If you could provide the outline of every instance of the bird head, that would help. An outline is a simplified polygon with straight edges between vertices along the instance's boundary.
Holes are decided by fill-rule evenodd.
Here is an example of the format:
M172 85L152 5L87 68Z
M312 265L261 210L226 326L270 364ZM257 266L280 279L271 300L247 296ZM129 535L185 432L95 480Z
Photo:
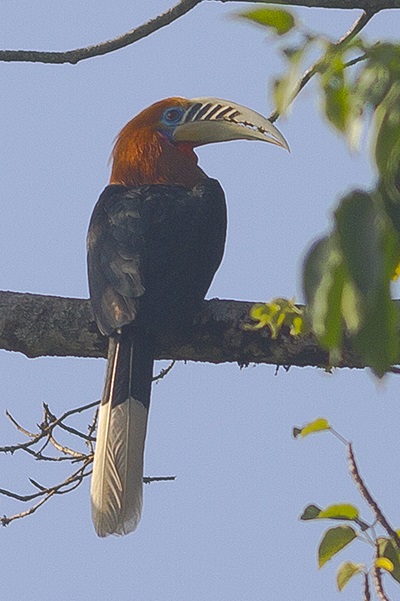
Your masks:
M197 165L197 157L193 148L210 143L234 140L261 140L289 150L286 140L277 128L266 118L251 109L230 101L209 97L189 99L176 97L162 100L145 109L125 126L117 138L113 153L113 168L110 183L122 183L126 185L138 185L148 183L167 183L193 186L206 176Z

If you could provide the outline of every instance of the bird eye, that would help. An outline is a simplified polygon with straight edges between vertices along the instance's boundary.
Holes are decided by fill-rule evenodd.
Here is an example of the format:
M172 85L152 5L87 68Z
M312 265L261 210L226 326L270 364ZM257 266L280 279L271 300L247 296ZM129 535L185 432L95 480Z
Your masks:
M167 124L174 124L180 121L181 118L183 113L183 109L179 108L169 108L164 112L163 117L163 121Z

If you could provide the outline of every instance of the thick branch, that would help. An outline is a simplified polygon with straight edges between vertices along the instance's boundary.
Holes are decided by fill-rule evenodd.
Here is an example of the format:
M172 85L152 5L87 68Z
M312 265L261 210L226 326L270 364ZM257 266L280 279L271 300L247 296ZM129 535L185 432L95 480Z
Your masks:
M264 363L288 366L328 366L328 354L319 348L312 336L293 338L285 329L276 340L272 340L268 330L248 331L243 329L243 324L248 322L248 312L253 303L239 301L214 299L205 301L192 329L185 337L171 336L160 341L156 358L209 362L213 363L234 362L244 365L251 363ZM106 357L107 339L100 334L95 323L89 300L65 298L8 292L0 292L0 348L20 352L29 357L54 356ZM343 357L342 367L364 367L361 361L347 350Z
M145 37L171 23L188 12L203 0L181 0L174 7L143 24L113 39L97 44L64 52L29 51L23 50L4 50L0 51L0 61L11 62L37 62L55 64L60 64L65 63L76 64L82 60L106 54L125 47Z
M377 12L384 9L389 9L400 8L400 0L239 0L242 2L247 2L263 4L277 4L291 6L297 6L321 8L342 9L358 9L370 12L370 11ZM211 0L225 3L239 1L237 0Z

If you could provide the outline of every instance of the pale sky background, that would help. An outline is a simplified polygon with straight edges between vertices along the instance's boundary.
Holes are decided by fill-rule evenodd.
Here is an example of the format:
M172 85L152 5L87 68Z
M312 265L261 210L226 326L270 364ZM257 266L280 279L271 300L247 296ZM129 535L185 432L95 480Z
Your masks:
M298 518L307 504L356 503L371 520L348 474L344 447L329 434L293 441L291 428L323 415L353 443L363 476L394 525L400 527L398 449L400 380L392 375L379 384L367 371L343 370L328 376L322 370L293 368L276 376L274 366L248 367L179 363L165 380L154 387L146 456L146 475L177 475L176 482L147 485L143 518L137 532L123 538L97 539L90 521L88 481L73 493L52 500L36 514L0 530L2 597L8 601L37 600L232 601L300 600L305 601L348 601L362 598L358 578L339 594L334 579L336 568L344 560L364 561L372 556L365 544L355 543L318 572L315 551L327 523L301 523ZM2 218L0 223L1 289L87 298L85 236L91 211L109 176L108 159L115 135L132 116L156 100L172 95L221 97L242 103L268 115L272 108L268 88L283 68L273 42L262 30L229 18L231 14L249 4L207 2L174 24L126 49L76 65L0 64ZM199 150L200 164L209 175L218 178L226 191L229 210L229 232L225 257L208 296L260 301L283 295L302 300L300 278L302 260L313 239L330 228L330 216L341 194L356 186L370 186L374 178L366 152L351 157L344 144L322 120L312 85L299 98L289 119L277 123L291 145L291 154L267 144L243 142L207 146ZM19 2L2 3L0 29L3 48L64 50L105 40L145 21L171 5L165 0L90 0ZM41 403L45 400L56 414L100 398L106 361L98 359L48 358L30 360L20 354L0 352L1 413L7 408L30 430L41 420ZM0 456L0 486L23 493L30 492L29 476L47 485L60 479L65 472L62 465L39 464L25 455ZM357 12L299 9L295 12L312 28L340 38L357 16ZM398 39L399 13L387 11L377 16L366 30L370 39ZM4 417L0 417L0 445L21 439ZM21 511L24 506L0 497L0 515ZM400 592L390 583L392 599Z

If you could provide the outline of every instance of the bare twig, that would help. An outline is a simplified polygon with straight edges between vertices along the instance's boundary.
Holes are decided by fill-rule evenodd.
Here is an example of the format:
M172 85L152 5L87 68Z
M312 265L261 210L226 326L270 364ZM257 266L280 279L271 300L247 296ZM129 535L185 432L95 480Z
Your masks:
M88 428L88 434L84 435L78 430L71 428L64 423L67 418L94 408L98 405L98 401L68 411L59 417L54 415L47 404L43 403L43 422L38 426L39 432L33 433L24 428L12 417L7 413L9 418L17 430L26 436L31 440L11 446L0 448L0 452L13 452L17 450L24 450L38 460L53 461L68 461L72 464L77 462L81 464L73 473L59 483L49 486L42 485L32 478L28 479L37 491L24 495L4 489L0 489L0 494L22 502L28 502L37 501L29 509L11 516L4 516L0 519L0 523L4 526L15 520L32 514L51 498L55 495L65 494L77 488L86 477L91 474L91 465L93 461L93 443L95 439L93 435L96 427L98 410L96 410L92 421ZM89 447L89 453L82 453L58 442L53 434L56 428L66 430L74 436L85 441ZM143 477L144 483L175 480L175 476ZM55 457L43 456L43 451L50 444L60 454ZM31 448L39 443L41 445L39 449ZM173 366L169 366L165 371L169 371Z
M382 572L380 568L375 563L372 569L372 573L376 592L377 596L380 601L390 601L389 597L386 594L383 587L382 576ZM378 559L380 557L379 548L379 544L377 541L376 546L376 555L375 559Z
M176 477L177 476L163 476L159 477L143 477L143 483L145 484L149 484L153 482L168 481L175 481Z
M156 376L154 376L152 380L153 382L158 381L162 379L167 376L174 366L176 362L174 359L167 367L161 370L160 371Z
M95 431L97 426L97 422L98 418L99 408L97 408L95 412L91 423L88 427L88 434L86 444L88 445L90 452L93 456L94 453L93 440L93 434Z
M22 501L28 502L37 498L41 498L38 502L26 510L9 517L4 516L0 519L0 523L4 526L17 519L20 519L35 512L45 503L55 495L61 495L70 492L79 486L83 480L85 478L91 474L91 470L86 471L92 462L92 458L86 458L85 463L77 470L62 482L56 485L46 488L33 481L32 482L39 490L39 492L29 495L19 495L3 489L0 489L0 494Z
M393 540L400 550L400 537L398 534L389 523L378 505L367 488L360 474L355 458L351 443L348 443L348 455L350 472L362 496L371 508L375 515L377 520L382 526Z
M7 417L13 424L17 429L19 431L28 437L33 438L37 437L36 436L36 435L22 427L13 417L6 409L6 415Z
M361 15L356 20L351 27L336 43L332 44L332 48L340 49L348 44L367 24L378 11L380 9L374 9L372 8L368 11L363 11ZM291 104L307 84L317 73L319 73L324 66L325 62L325 55L319 59L305 71L299 82L291 102ZM278 110L274 110L269 117L269 121L274 122L279 118L280 114ZM354 59L354 64L359 61L363 58Z
M8 447L1 447L0 451L5 452L20 450L26 451L38 460L80 462L81 466L63 481L48 487L40 484L30 477L31 484L38 490L34 493L23 495L4 489L0 489L0 494L24 502L29 502L39 499L36 503L27 510L8 517L0 518L0 523L4 526L15 520L32 514L51 498L55 495L60 495L71 491L78 487L85 477L91 473L91 465L94 453L86 454L79 452L59 443L54 437L53 433L55 428L65 426L64 419L96 406L96 402L65 412L59 419L52 413L47 404L43 404L44 415L37 434L24 429L7 411L7 415L17 429L31 440ZM50 457L43 455L43 451L49 443L61 454L56 457ZM40 442L43 443L39 450L34 450L32 447ZM90 434L86 439L91 446L93 438ZM76 436L82 437L80 432L73 429Z
M81 413L86 410L97 406L101 401L96 401L91 403L66 412L59 418L57 418L51 413L47 404L44 405L51 419L53 426L57 425L62 429L89 442L89 438L91 438L91 442L95 441L95 437L92 437L93 432L86 434L76 429L69 426L64 423L65 419L66 419L72 415Z
M44 418L42 423L39 427L39 432L35 434L22 427L7 410L6 415L17 429L19 431L31 439L26 442L13 445L0 447L0 452L7 453L13 453L18 450L29 452L39 459L55 460L52 458L45 458L41 453L50 441L53 445L51 439L53 431L57 426L67 431L88 441L93 441L94 439L65 424L64 421L69 417L95 407L98 403L98 401L67 411L61 417L57 418L51 412L47 404L43 403L44 411ZM39 451L32 451L31 447L35 445L41 440L45 440L44 445ZM69 453L76 453L69 449Z
M83 463L80 467L65 479L57 484L48 487L40 484L30 477L31 484L38 490L34 493L23 495L0 488L0 494L24 502L29 502L39 499L34 505L27 510L16 514L10 517L4 516L0 521L4 525L33 513L53 496L67 493L76 488L91 471L90 467L93 459L93 452L86 454L79 452L59 443L54 436L54 431L57 427L62 428L64 419L88 409L92 409L98 402L67 411L59 419L54 415L47 404L43 403L43 422L38 426L39 432L33 433L24 428L7 412L7 415L17 430L26 436L31 440L11 446L0 448L1 452L13 452L19 449L27 452L38 460L53 461L66 461ZM50 443L61 455L52 457L43 455L43 451ZM88 444L92 445L92 436L89 436ZM32 448L41 443L40 449Z
M364 576L364 581L363 592L364 598L363 596L363 601L371 601L371 595L369 583L369 577L368 573L365 573Z
M97 44L64 52L54 52L23 50L4 50L0 51L0 61L9 62L35 62L55 64L61 64L65 63L76 64L81 61L90 58L107 54L130 45L143 38L168 25L191 10L203 0L180 0L176 5L158 16L116 38Z
M49 436L49 440L55 449L67 456L73 457L74 459L81 460L85 459L88 456L86 455L73 450L66 446L62 445L55 440L53 436Z

